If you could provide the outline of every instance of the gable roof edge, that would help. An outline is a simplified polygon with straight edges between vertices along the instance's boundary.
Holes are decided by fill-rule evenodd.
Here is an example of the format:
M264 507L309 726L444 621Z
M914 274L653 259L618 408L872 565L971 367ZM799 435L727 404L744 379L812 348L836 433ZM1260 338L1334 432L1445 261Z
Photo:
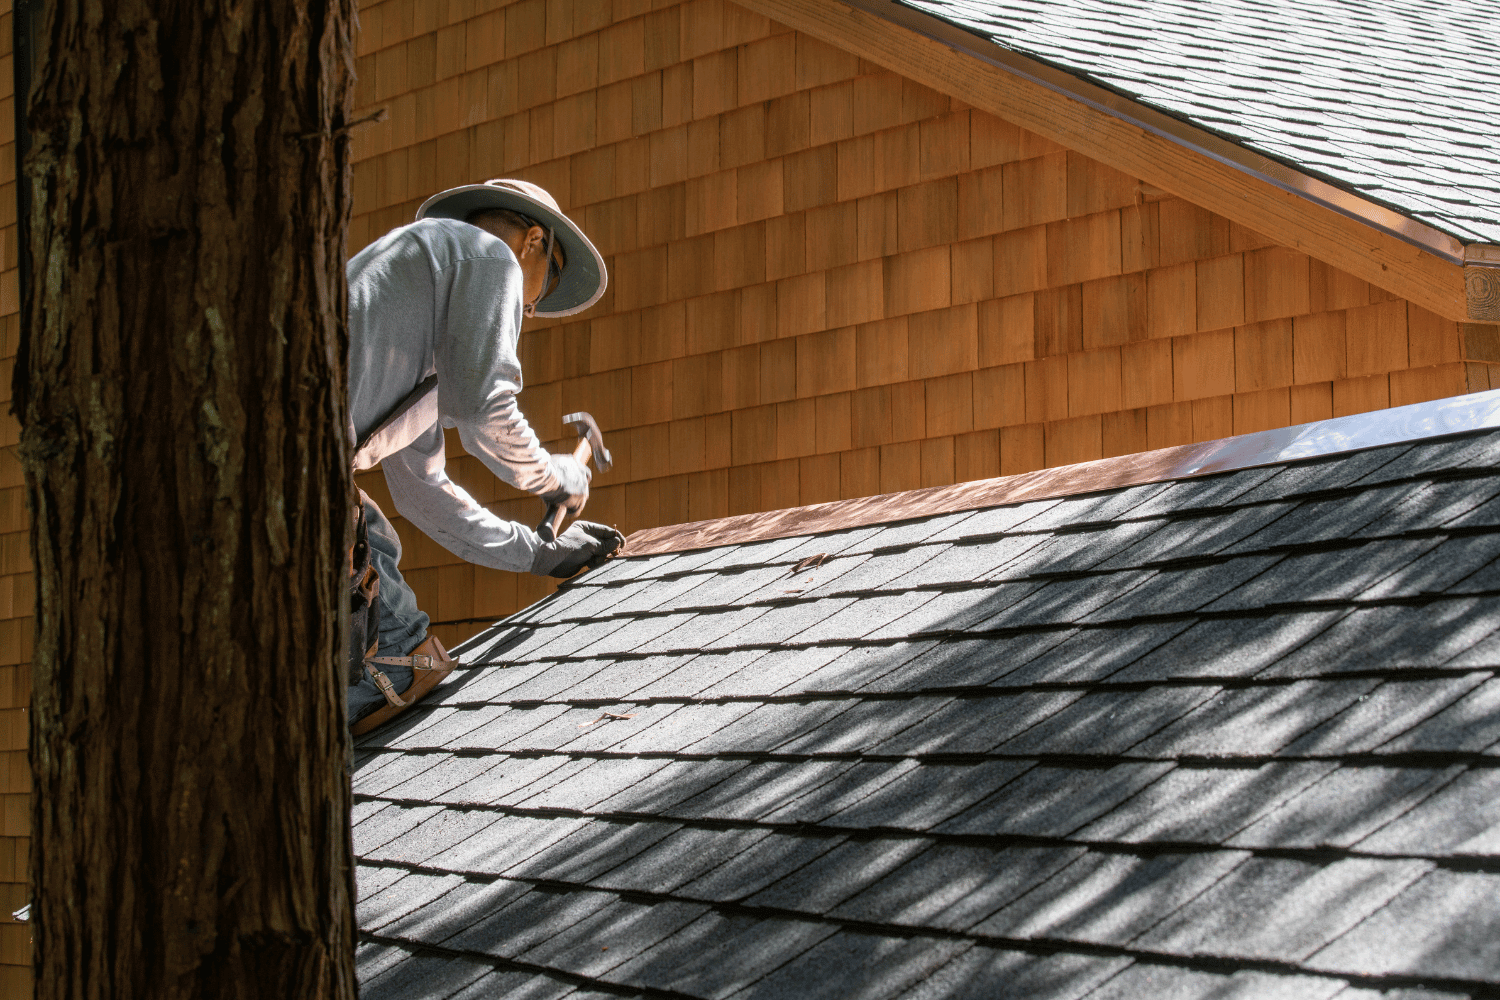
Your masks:
M847 529L1035 500L1064 497L1328 456L1500 427L1500 393L1499 389L1207 441L978 481L646 529L630 534L622 555L632 557L747 543Z
M1455 237L1072 74L1016 52L894 0L737 0L741 5L1123 171L1403 297L1446 318L1462 322L1500 322L1500 251L1480 245L1470 248Z

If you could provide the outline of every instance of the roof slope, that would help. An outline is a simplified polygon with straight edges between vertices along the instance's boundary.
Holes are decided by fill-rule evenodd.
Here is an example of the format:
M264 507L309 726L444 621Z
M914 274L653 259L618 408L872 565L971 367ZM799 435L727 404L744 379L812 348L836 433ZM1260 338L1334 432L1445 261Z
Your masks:
M1463 240L1500 243L1500 145L1500 68L1494 39L1500 27L1500 5L1491 0L1200 0L900 0L907 5L1217 133L1260 153L1305 170Z
M1500 479L1500 432L1488 432L1061 499L1041 500L813 536L617 560L474 640L459 681L359 746L354 779L364 997L566 996L892 998L1365 997L1423 983L1428 996L1500 996Z

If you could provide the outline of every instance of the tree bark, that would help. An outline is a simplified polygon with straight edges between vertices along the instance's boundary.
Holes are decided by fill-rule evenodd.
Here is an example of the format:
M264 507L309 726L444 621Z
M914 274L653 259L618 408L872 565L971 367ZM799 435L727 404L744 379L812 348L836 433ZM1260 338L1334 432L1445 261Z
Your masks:
M32 737L34 937L38 998L353 998L354 923L342 651L350 450L346 435L346 290L343 268L350 199L347 124L353 77L354 0L52 0L39 31L37 69L26 114L33 142L21 179L31 190L28 244L34 261L16 383L37 589Z

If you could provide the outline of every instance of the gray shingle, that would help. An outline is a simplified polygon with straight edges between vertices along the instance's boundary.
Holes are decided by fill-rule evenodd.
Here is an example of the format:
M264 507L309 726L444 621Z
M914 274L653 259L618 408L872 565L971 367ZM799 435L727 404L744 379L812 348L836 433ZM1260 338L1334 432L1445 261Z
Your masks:
M1228 507L1249 491L1278 475L1283 467L1271 466L1237 471L1171 482L1166 489L1131 510L1131 518L1144 518L1202 510L1216 511Z
M723 782L751 765L745 760L680 760L670 762L660 771L654 773L648 782L622 789L596 806L596 812L672 814L671 810Z
M773 833L716 867L679 887L678 894L684 898L711 901L741 900L758 892L779 879L809 864L847 841L843 836L819 836Z
M776 702L749 706L753 709L717 730L708 731L684 747L688 752L706 754L732 751L758 753L774 751L818 753L820 741L838 741L847 731L846 715L853 709L863 707L860 702L851 699L834 701L820 700L806 703ZM807 736L811 747L804 750L790 749L790 745Z
M671 902L648 903L619 899L558 934L537 943L518 956L521 961L556 969L582 976L597 977L639 955L708 912L705 906Z
M842 1000L849 997L858 997L864 1000L884 1000L895 996L940 967L968 947L966 942L899 938L843 931L819 944L755 984L755 997L794 1000Z
M1392 535L1403 532L1436 528L1449 523L1481 505L1495 495L1496 487L1483 481L1461 480L1430 483L1417 486L1406 499L1363 528L1358 534L1375 535Z
M1220 844L1257 818L1331 772L1336 765L1321 762L1277 763L1248 767L1179 765L1091 824L1076 832L1077 839L1092 842L1152 842Z
M1409 731L1454 703L1489 677L1486 672L1475 672L1465 676L1422 680L1389 681L1359 699L1344 711L1289 744L1284 751L1287 755L1316 756L1368 752Z
M1497 465L1497 440L1493 434L1485 433L1478 435L1467 435L1440 440L1420 442L1401 449L1400 453L1393 461L1374 470L1357 482L1362 484L1384 482L1390 479L1431 474L1442 471L1468 469L1488 469Z
M394 799L425 799L433 801L443 801L448 791L465 784L486 771L497 762L497 758L491 755L479 757L444 754L426 755L417 759L427 761L428 766L407 781L389 788L384 794Z
M503 906L489 912L469 927L445 940L445 946L458 950L509 958L513 958L539 942L557 935L617 900L615 894L580 890L560 890L537 886Z
M857 702L831 720L775 747L779 752L819 754L866 753L926 719L952 702L953 698L943 695L913 697L897 701L869 701Z
M1048 691L958 699L911 728L896 735L874 748L876 753L903 755L951 753L984 753L1060 711L1083 695L1082 691Z
M1106 768L1036 766L960 815L935 827L938 832L957 834L996 835L1012 834L1046 837L1066 837L1115 807L1171 769L1171 763L1125 763Z
M894 782L916 770L922 765L912 761L891 762L869 762L857 763L835 773L827 783L813 789L766 814L764 818L768 822L791 823L824 824L830 817L855 804L866 800Z
M655 773L665 767L668 762L658 758L647 759L633 758L608 758L586 762L586 766L561 780L519 801L525 808L586 811L616 794L623 788L645 782Z
M717 640L713 645L728 648L751 645L777 644L798 641L801 633L853 603L854 598L827 598L816 600L795 602L771 607L742 627Z
M746 898L746 904L818 915L824 913L899 867L930 846L930 842L914 838L883 838L874 840L847 841L770 883L767 887Z
M688 653L665 655L657 654L649 658L653 672L658 674L656 679L632 692L631 696L637 699L660 698L688 698L696 696L728 677L737 673L759 656L759 652L736 651L727 653L716 652L699 655ZM669 670L661 671L662 666L671 666Z
M1227 510L1214 509L1193 517L1175 518L1160 522L1160 526L1131 545L1094 567L1103 570L1137 568L1161 562L1208 557L1218 554L1231 545L1253 534L1283 515L1293 506L1289 503L1273 503Z
M665 815L694 819L755 819L826 784L855 765L847 761L828 761L801 763L759 761L739 768L712 785L663 809Z
M1256 857L1246 860L1200 896L1180 908L1135 941L1139 946L1172 954L1264 959L1297 964L1391 901L1432 867L1429 862L1346 859L1330 863L1319 860ZM1267 912L1279 915L1275 922L1264 919Z
M1083 847L1040 847L1018 846L999 848L962 845L936 845L925 850L830 910L832 916L851 920L914 927L935 927L959 931L969 928L1043 882L1086 853Z
M839 612L817 623L799 634L797 640L804 643L821 643L859 639L906 614L934 597L933 593L917 591L862 598Z
M929 829L963 811L1025 772L1032 763L1017 761L988 761L974 764L929 764L906 772L865 798L828 817L824 822L831 826L846 828L888 828L920 831Z
M1266 500L1278 500L1301 495L1345 488L1372 475L1401 456L1410 446L1396 445L1288 464L1277 474L1253 489L1236 497L1235 503L1251 503Z
M1492 980L1500 977L1500 875L1436 870L1426 875L1385 907L1308 960L1309 967L1332 971L1376 975L1398 974Z
M1148 856L1090 852L974 927L976 932L1015 938L1060 939L1102 944L1127 944L1215 883L1250 857L1244 852L1231 851L1179 853L1170 851Z
M1052 1000L1078 1000L1129 965L1131 959L1061 952L1039 954L977 946L967 951L902 995L900 1000L1023 1000L1044 996Z
M1294 650L1320 634L1350 613L1344 610L1272 613L1254 618L1235 618L1201 621L1124 669L1110 676L1112 682L1145 682L1187 677L1228 678L1253 676L1282 661ZM1305 664L1304 670L1309 673L1317 672L1317 660Z
M393 805L374 814L353 828L353 852L358 857L363 857L401 836L442 811L439 807L423 805L419 806Z
M861 692L890 677L895 684L901 668L919 658L936 644L934 639L912 642L899 642L886 645L851 647L831 647L837 654L816 671L807 675L786 693L823 692Z
M1402 666L1438 666L1459 654L1496 629L1497 617L1493 602L1479 597L1437 601L1419 606L1381 606L1356 610L1316 637L1263 672L1261 676L1299 676Z
M1494 534L1438 539L1434 548L1399 569L1364 592L1361 596L1365 601L1393 597L1408 597L1440 593L1451 589L1462 591L1470 589L1465 580L1500 556L1500 546Z
M933 562L943 560L951 546L948 542L876 553L823 588L824 592L850 593L880 591L888 588L893 581L916 569Z
M1162 526L1160 521L1145 521L1098 526L1090 530L1078 530L1054 534L999 568L992 576L996 579L1019 579L1035 576L1057 575L1083 572L1143 540Z
M608 980L630 986L654 988L720 1000L761 980L765 976L836 932L835 926L800 921L733 916L709 913L607 974Z
M908 588L923 586L961 584L990 578L994 572L1047 540L1044 534L1017 534L974 543L954 545L943 553L942 558L921 563L899 578L899 584Z
M464 882L460 876L449 874L434 874L422 872L409 872L400 868L381 869L399 876L396 881L379 891L366 896L362 891L357 906L357 916L362 928L372 930L381 928L435 901Z
M454 871L498 875L533 858L552 845L592 821L567 818L543 818L519 815L500 815L493 824L485 828L486 836L469 838L444 854L441 859L442 866Z
M429 900L379 929L382 934L435 945L466 929L482 918L519 898L532 888L526 883L501 879L490 883L457 880L456 876L450 876L454 881L440 898Z
M1128 593L1155 575L1153 571L1127 571L1103 576L1091 576L1050 582L1036 592L974 627L980 630L1072 624L1081 622L1093 612Z
M477 980L468 987L452 996L447 1000L492 1000L497 997L503 997L507 1000L561 1000L566 997L582 1000L571 983L528 972L496 970Z
M1128 967L1090 996L1090 1000L1123 1000L1127 998L1150 997L1154 1000L1326 1000L1336 995L1343 997L1344 981L1338 979L1268 973L1244 970L1231 974L1208 972L1142 962Z
M1462 769L1458 766L1427 768L1406 767L1344 766L1293 795L1228 841L1234 846L1252 848L1349 848L1448 785Z
M648 713L626 723L634 731L612 747L617 752L635 754L644 753L677 752L757 708L754 703L729 703L725 704L687 704L653 720Z
M1317 551L1289 556L1205 607L1207 611L1247 610L1286 604L1353 600L1393 573L1398 572L1438 545L1435 539L1414 540L1370 542L1366 547L1370 551L1354 550Z
M978 627L1003 608L1013 604L1042 586L1041 580L1032 582L1003 584L995 587L963 589L938 593L902 616L867 634L866 639L882 639L929 634L939 634L965 631Z
M1163 730L1133 747L1132 754L1154 757L1228 757L1272 754L1338 713L1375 688L1379 682L1372 680L1344 681L1299 681L1289 684L1225 690L1206 699L1202 705Z
M720 679L700 692L700 696L706 698L739 697L768 697L779 694L799 694L807 691L802 682L843 651L841 647L816 647L767 651L740 669Z
M459 804L492 805L513 805L521 798L549 785L571 771L569 759L560 757L513 757L506 755L494 755L490 766L467 782L452 789L440 797L441 801Z
M1071 753L1086 747L1091 754L1119 755L1188 713L1221 690L1212 686L1158 688L1147 692L1125 691L1091 692L1039 724L995 747L997 753L1031 755Z
M1191 626L1190 620L1115 627L1082 629L1045 653L1002 675L1006 684L1020 686L1039 683L1077 683L1103 680L1161 646ZM1021 638L1035 639L1034 633Z
M402 1000L414 996L441 998L448 997L491 971L492 966L461 957L452 958L423 955L418 955L361 984L360 995L371 1000Z
M1380 751L1395 753L1422 751L1477 752L1500 744L1500 682L1491 679L1451 706L1382 745Z
M1359 849L1373 853L1446 855L1493 855L1500 852L1500 770L1484 768L1461 774L1390 823L1359 842Z
M507 877L545 879L585 884L596 876L617 867L626 860L642 853L680 827L675 823L642 821L620 822L589 820L579 825L566 836L553 842L507 871Z
M596 876L590 881L594 887L657 894L667 894L748 850L771 833L765 829L720 829L687 827L676 831L607 872Z
M1034 660L1078 633L1073 628L975 639L952 639L924 648L919 658L868 683L860 690L877 691L915 691L938 688L972 688L983 687L1003 678L1010 684L1009 678L1018 671L1028 668Z

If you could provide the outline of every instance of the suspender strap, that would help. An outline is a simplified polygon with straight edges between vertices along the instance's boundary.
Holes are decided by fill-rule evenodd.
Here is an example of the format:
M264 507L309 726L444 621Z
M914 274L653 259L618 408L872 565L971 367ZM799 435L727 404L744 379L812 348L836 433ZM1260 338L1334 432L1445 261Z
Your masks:
M381 422L358 442L354 456L353 467L357 472L374 467L378 460L375 456L392 453L409 443L436 419L437 374L433 373L416 386ZM388 446L395 442L400 442L394 447Z

